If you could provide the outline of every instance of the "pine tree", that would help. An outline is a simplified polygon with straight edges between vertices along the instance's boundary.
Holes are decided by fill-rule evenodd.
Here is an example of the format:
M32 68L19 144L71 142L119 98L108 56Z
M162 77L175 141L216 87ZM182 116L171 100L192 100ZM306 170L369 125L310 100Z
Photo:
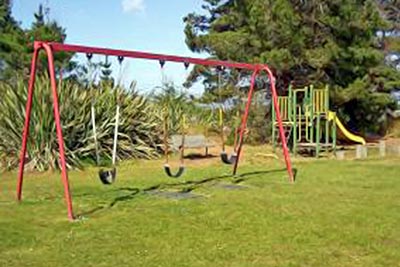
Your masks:
M400 29L400 1L396 0L377 0L378 6L383 17L384 18L391 22L391 27L388 29L391 31L399 31Z
M383 18L389 22L390 26L387 31L383 31L382 35L382 39L383 47L386 51L391 52L395 52L400 53L400 1L396 0L378 0L377 2L379 6L380 12Z
M25 59L24 52L25 49L23 43L24 38L24 34L22 30L19 26L15 19L11 15L11 0L0 0L0 79L4 79L7 77L11 76L12 70L21 70L23 67L23 63L21 64Z
M46 15L45 13L45 9L42 4L40 4L37 11L34 15L35 19L30 29L26 31L26 36L29 39L25 41L29 44L26 51L29 55L33 50L33 41L46 41L59 42L63 43L66 38L66 30L55 21L49 20L46 21L46 17L50 11L50 9L46 8ZM63 52L59 52L54 55L55 64L58 71L62 70L61 69L65 72L71 71L74 64L70 65L70 60L73 54ZM39 59L39 69L43 69L47 68L47 58L45 55L41 55Z
M268 64L276 74L279 89L285 90L290 82L299 87L310 84L319 85L328 84L332 88L333 104L342 110L346 110L349 116L356 122L359 128L366 128L380 117L391 100L387 92L400 85L399 74L384 64L384 53L379 44L379 39L376 33L381 30L387 31L393 24L382 17L375 0L334 0L330 1L312 0L204 0L203 14L190 13L184 19L186 24L185 31L187 46L194 52L205 52L218 59Z
M66 35L66 31L54 21L46 21L44 7L40 4L38 10L34 15L35 19L30 29L23 30L12 16L11 9L11 0L0 0L0 78L5 80L15 76L16 73L21 74L25 77L29 75L34 40L64 42ZM64 53L60 52L55 54L55 64L58 72L64 67L66 72L72 71L75 65L70 59L74 56L70 53ZM38 66L39 70L43 70L47 68L47 57L43 54L41 54L38 61Z
M109 60L109 58L107 55L105 58L105 61L100 63L100 69L101 73L100 76L101 82L101 86L112 87L114 86L114 81L111 75L112 75L112 71L111 66L112 68L112 64Z

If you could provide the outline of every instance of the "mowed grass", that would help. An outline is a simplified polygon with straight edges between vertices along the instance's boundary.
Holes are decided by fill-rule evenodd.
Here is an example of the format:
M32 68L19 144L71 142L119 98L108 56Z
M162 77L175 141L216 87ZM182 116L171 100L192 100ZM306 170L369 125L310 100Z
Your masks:
M119 168L118 180L113 186L103 186L98 182L95 168L84 172L69 172L75 212L81 219L71 223L67 220L60 177L58 173L28 174L25 179L22 203L18 204L14 201L15 195L16 173L0 174L0 266L353 266L400 266L400 167L397 159L357 161L313 160L301 161L294 163L299 170L296 184L289 184L282 162L266 158L262 159L247 160L239 169L241 176L234 178L229 176L230 166L220 166L217 159L206 164L197 163L188 170L184 179L172 179L164 177L161 161L126 163ZM182 191L189 192L196 197L184 199L173 199L154 194L155 190ZM242 185L227 188L221 185Z

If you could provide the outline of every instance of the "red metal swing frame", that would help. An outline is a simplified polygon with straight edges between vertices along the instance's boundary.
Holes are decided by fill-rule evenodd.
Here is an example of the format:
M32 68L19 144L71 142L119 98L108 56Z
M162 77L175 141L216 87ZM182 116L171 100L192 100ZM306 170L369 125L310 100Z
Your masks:
M177 56L142 52L111 49L49 42L35 41L33 54L31 64L30 76L28 90L28 98L26 104L26 113L20 157L19 172L17 186L17 198L19 202L22 197L22 191L26 153L30 124L31 112L38 56L40 51L44 50L48 59L48 68L53 98L53 107L56 130L59 147L61 170L61 174L64 187L64 193L67 206L68 216L69 220L74 220L74 216L65 156L64 142L60 117L57 88L57 84L54 63L54 53L62 51L66 52L70 52L116 56L132 58L174 62L189 64L204 65L204 66L232 68L253 71L251 78L250 89L248 93L248 100L242 117L237 155L237 159L232 170L235 175L237 170L243 143L245 130L251 105L257 75L261 72L265 71L269 78L271 87L272 97L278 122L280 136L287 170L290 182L294 182L294 174L292 169L290 157L287 145L280 113L274 75L267 65L259 64L252 64L213 60Z

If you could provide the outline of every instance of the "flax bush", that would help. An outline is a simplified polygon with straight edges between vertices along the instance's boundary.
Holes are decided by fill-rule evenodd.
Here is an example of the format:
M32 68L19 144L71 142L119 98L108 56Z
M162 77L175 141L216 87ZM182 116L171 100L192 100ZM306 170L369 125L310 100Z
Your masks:
M61 120L65 143L68 168L81 168L87 160L93 162L96 157L90 112L92 103L94 103L96 110L97 137L100 157L103 162L111 158L114 128L114 121L117 99L121 102L121 114L119 130L118 159L145 158L149 159L158 156L157 149L160 139L160 117L156 107L134 92L128 91L121 88L98 88L90 90L75 82L69 81L63 81L58 86ZM28 169L41 171L49 169L55 169L59 167L59 152L53 113L52 97L49 82L47 77L42 76L37 79L34 94L30 128L30 137L28 143L28 151L26 161ZM15 168L18 163L22 137L22 132L25 116L25 107L27 96L27 84L21 78L14 84L0 83L0 167L8 169Z

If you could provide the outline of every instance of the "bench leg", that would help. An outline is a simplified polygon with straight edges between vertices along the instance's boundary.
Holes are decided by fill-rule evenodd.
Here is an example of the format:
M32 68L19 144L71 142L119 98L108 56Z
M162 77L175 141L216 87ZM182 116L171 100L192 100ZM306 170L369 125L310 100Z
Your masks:
M205 155L207 158L208 154L208 147L206 145L205 150Z

